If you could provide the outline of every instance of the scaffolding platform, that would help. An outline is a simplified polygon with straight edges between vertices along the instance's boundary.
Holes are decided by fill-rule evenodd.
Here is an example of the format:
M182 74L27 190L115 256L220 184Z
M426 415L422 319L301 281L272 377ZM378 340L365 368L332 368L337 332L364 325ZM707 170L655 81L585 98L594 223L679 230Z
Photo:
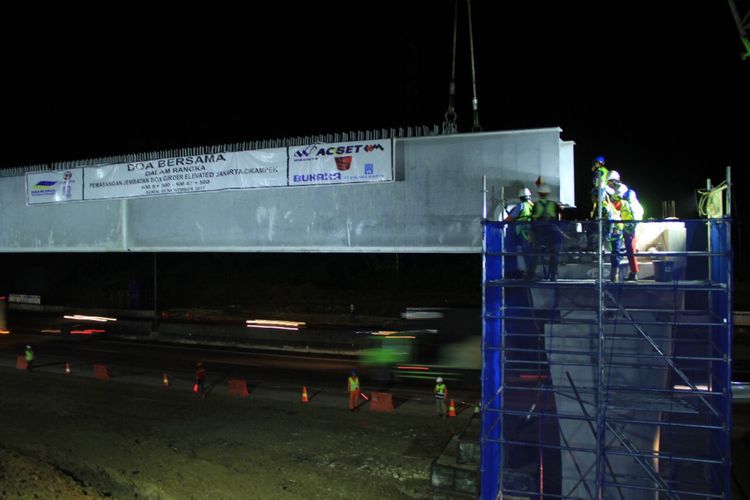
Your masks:
M520 224L484 221L482 418L480 498L486 499L505 498L580 498L584 499L731 498L731 431L732 262L730 219L645 221L633 226L638 244L629 260L609 221L546 223L529 231L518 231ZM556 235L535 241L541 229ZM532 236L521 241L520 234Z

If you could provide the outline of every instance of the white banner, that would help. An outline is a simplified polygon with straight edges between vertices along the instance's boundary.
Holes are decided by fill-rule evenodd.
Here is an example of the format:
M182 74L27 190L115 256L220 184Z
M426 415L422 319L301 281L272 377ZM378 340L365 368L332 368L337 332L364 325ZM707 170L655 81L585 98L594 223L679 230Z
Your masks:
M286 148L275 149L216 153L139 161L127 163L85 168L85 179L84 200L90 200L176 194L264 187L287 186L287 155Z
M384 182L393 180L392 153L392 142L389 138L381 140L359 141L330 144L316 144L289 148L289 186L324 184L357 183L362 182Z
M51 203L60 203L72 201L81 201L83 198L83 168L72 168L68 170L26 173L27 204L32 204Z

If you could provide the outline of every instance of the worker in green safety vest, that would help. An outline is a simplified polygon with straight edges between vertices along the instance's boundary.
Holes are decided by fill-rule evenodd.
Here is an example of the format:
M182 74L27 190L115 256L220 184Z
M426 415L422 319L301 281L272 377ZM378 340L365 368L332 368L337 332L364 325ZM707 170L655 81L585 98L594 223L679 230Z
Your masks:
M437 416L443 418L447 418L446 403L445 403L447 396L447 388L441 376L436 379L436 384L434 388L434 394L436 405Z
M35 356L32 348L30 345L26 345L24 356L26 363L26 368L28 372L32 371L32 368Z
M348 379L347 390L349 394L349 410L354 412L357 408L358 401L360 394L360 385L358 377L355 370L351 369L351 374Z
M590 216L591 220L597 217L597 207L599 198L605 195L603 190L606 188L609 173L604 156L598 156L592 160L592 168L591 168L593 175L592 182L594 186L591 193L592 203L592 210Z
M548 198L552 188L543 183L538 189L539 199L534 205L532 216L532 226L534 238L534 248L533 265L529 275L529 279L536 279L536 267L538 254L544 254L548 260L547 276L550 281L556 281L558 269L558 255L562 240L561 230L557 223L560 219L560 208L558 203Z
M506 233L507 247L509 252L521 252L524 256L525 266L527 275L530 273L533 262L531 254L533 250L532 245L532 233L530 225L534 204L531 200L531 191L527 188L523 186L518 193L520 203L514 206L504 220L507 223L516 223L511 225L511 227L515 226L513 231ZM511 278L524 276L519 268L517 259L513 257L508 257L506 267L506 276Z

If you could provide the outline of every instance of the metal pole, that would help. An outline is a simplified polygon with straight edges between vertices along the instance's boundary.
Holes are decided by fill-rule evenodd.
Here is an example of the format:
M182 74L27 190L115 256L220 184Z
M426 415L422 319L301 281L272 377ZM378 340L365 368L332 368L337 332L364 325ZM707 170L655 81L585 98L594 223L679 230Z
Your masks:
M604 226L602 215L603 192L600 188L598 208L598 271L597 292L598 298L597 325L598 340L597 344L596 411L597 428L596 433L596 499L604 499L604 465L607 461L605 454L605 424L604 417L605 413L604 402L604 366L603 362L604 350L604 327L603 318L604 300L603 277L603 260L604 252L602 239Z
M707 219L706 228L706 238L708 250L708 281L711 282L711 261L712 257L710 257L711 253L711 217L710 216L706 217L706 221ZM706 179L706 196L711 196L711 179ZM711 294L709 294L709 308L710 306Z
M725 213L727 218L731 217L731 189L732 185L731 180L731 166L726 166L726 179L725 202L726 206L725 209Z
M487 220L487 176L483 174L483 209L482 216L483 220Z
M155 251L153 254L153 315L154 314L152 326L152 332L158 332L159 326L158 298L158 293L157 266L157 255L158 255Z

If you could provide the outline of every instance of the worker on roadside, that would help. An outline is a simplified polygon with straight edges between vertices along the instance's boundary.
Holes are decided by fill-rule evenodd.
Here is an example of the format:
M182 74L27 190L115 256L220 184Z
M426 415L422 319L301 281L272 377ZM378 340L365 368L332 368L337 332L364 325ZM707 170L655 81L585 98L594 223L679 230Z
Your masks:
M622 233L625 252L628 259L630 271L625 281L637 281L637 274L639 270L638 263L635 255L637 251L636 246L636 232L637 222L643 219L644 213L644 209L638 200L636 192L621 182L621 178L619 172L613 170L609 172L607 180L607 186L614 192L608 195L611 201L619 212L620 218L623 222L622 229Z
M360 396L360 383L356 372L353 368L348 379L347 390L349 397L349 411L356 411L358 404L358 400Z
M202 397L205 397L205 381L206 371L205 367L201 361L198 361L196 365L195 375L195 379L194 392Z
M532 222L534 254L532 260L533 264L527 279L535 279L538 254L546 254L548 258L548 278L552 281L557 281L558 263L558 255L562 240L562 233L557 223L560 219L560 208L558 203L548 198L552 188L545 184L541 184L538 189L539 199L534 205L531 218Z
M520 203L516 204L505 218L504 222L509 223L514 222L514 229L507 234L508 248L510 252L518 252L524 255L525 269L527 276L531 271L533 260L531 254L533 250L532 245L532 233L530 223L534 204L531 200L531 191L527 188L523 186L518 193ZM510 277L524 277L518 266L518 259L512 257L508 259L507 274Z
M436 379L436 384L433 391L435 399L437 416L443 418L447 418L446 402L447 394L447 388L441 376Z
M26 363L26 370L30 372L31 372L33 368L33 364L35 357L34 352L31 346L30 345L26 345L25 349L24 356Z

